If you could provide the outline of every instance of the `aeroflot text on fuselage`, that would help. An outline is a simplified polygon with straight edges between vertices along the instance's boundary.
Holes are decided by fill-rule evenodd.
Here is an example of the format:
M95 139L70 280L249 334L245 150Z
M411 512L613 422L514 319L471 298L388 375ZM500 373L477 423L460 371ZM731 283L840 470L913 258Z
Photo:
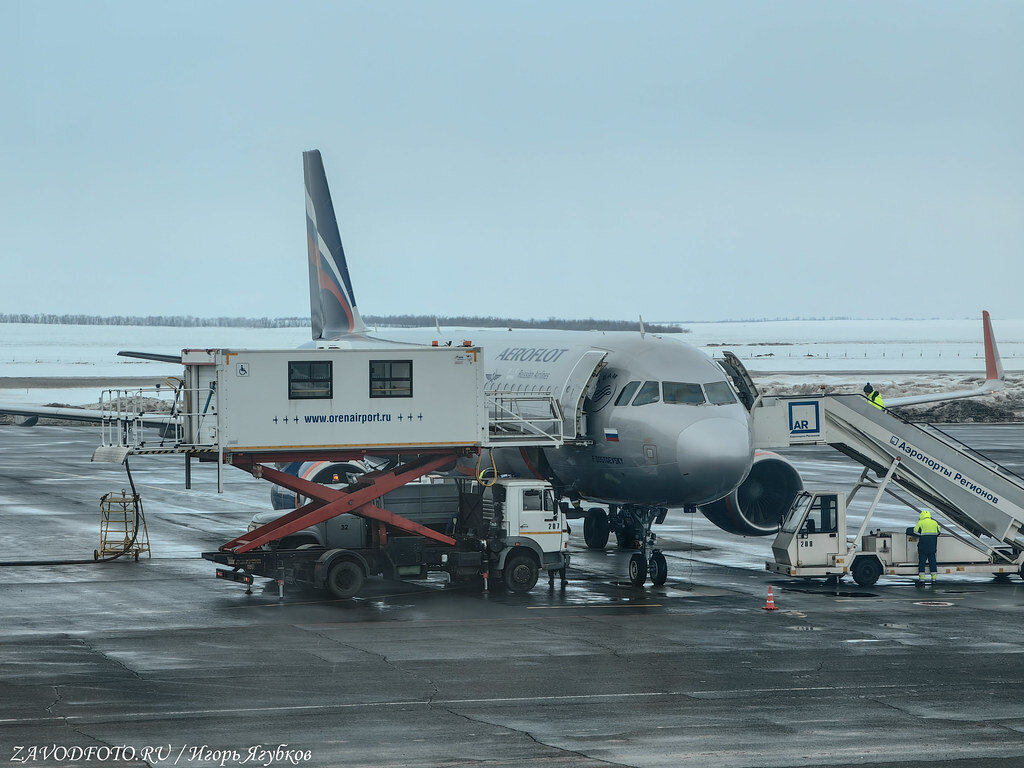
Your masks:
M565 348L507 348L495 357L504 361L533 362L555 362L569 349Z

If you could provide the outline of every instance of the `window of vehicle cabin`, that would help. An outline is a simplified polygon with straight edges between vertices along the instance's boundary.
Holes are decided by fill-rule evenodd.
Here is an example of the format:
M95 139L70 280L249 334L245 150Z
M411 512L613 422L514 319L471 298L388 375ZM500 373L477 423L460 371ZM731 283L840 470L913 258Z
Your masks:
M409 398L413 396L412 368L412 360L388 360L386 361L370 361L370 376L369 381L371 398Z
M714 405L730 404L736 402L736 396L731 386L725 381L706 383L704 387L709 402Z
M701 404L705 402L703 390L699 384L692 383L670 382L662 382L663 394L663 399L665 403L677 404Z
M541 490L537 489L524 489L523 494L523 511L538 511L543 509L543 495Z
M615 402L615 406L626 405L630 400L640 385L640 381L629 381L623 388Z
M643 384L632 403L633 406L640 406L660 401L660 391L659 382L655 381L648 381Z
M333 393L332 360L309 360L307 361L288 361L288 372L289 399L332 399Z
M811 533L835 533L837 529L837 498L833 495L817 496L813 501L802 532Z

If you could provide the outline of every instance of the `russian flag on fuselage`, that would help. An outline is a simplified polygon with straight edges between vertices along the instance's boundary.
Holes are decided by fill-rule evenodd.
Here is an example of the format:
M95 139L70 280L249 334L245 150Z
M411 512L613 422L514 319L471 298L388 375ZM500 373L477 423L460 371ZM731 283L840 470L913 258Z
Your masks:
M619 438L618 429L606 428L605 427L604 432L606 441L611 442L618 442Z

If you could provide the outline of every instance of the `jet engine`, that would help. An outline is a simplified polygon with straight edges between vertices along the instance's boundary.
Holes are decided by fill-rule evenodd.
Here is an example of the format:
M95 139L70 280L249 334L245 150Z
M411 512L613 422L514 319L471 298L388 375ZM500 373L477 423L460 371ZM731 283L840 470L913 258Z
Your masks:
M698 507L706 518L725 531L738 535L757 536L771 535L778 531L781 520L789 508L795 496L804 487L797 469L779 454L759 450L755 455L753 465L747 477L740 486L727 496L717 501Z

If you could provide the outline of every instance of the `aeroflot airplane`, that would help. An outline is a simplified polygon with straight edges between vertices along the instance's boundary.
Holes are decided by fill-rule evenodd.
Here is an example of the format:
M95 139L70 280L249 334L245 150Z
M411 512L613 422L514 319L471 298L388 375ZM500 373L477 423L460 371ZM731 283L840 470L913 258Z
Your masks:
M613 532L620 546L637 549L630 562L630 580L642 584L648 573L656 585L668 578L665 558L656 547L652 525L663 520L670 506L701 513L724 530L743 535L771 535L802 483L796 469L778 454L754 450L749 397L745 405L736 394L744 389L745 372L736 360L730 371L680 339L643 332L595 332L474 329L470 342L483 347L489 392L551 394L558 399L566 416L567 444L554 448L497 448L479 462L497 473L548 479L563 497L572 500L569 516L584 517L584 535L588 547L603 548ZM357 307L320 153L315 150L303 153L312 334L311 346L330 347L400 345L411 343L461 344L464 337L445 338L440 330L389 331L389 340L370 337ZM988 315L984 313L988 382L979 390L888 400L893 405L987 394L1001 381ZM313 462L290 465L291 471L315 482L331 482L361 468L347 464ZM98 414L30 407L0 408L0 413L95 420ZM290 507L296 502L293 494L274 493L274 507ZM141 353L119 354L174 362L176 357ZM604 505L584 509L580 500Z
M648 572L656 585L666 581L665 557L655 548L651 525L663 520L670 506L701 512L722 529L747 536L772 534L802 483L796 469L778 454L754 450L751 418L723 367L692 346L672 337L645 333L508 330L472 330L472 343L483 347L490 392L553 393L569 416L568 433L578 438L558 448L497 448L483 461L498 472L549 479L563 497L606 504L585 511L575 502L569 513L583 518L586 545L602 549L613 532L621 546L639 548L630 563L630 579L641 584ZM312 335L316 347L366 343L369 338L357 307L320 153L315 150L304 153ZM460 344L464 337L446 338L437 330L388 331L391 341ZM889 400L892 405L978 395L992 391L991 380L980 390ZM986 350L991 352L988 379L996 379L991 329L985 312ZM307 470L329 477L332 467L308 465ZM738 387L747 372L732 370Z

